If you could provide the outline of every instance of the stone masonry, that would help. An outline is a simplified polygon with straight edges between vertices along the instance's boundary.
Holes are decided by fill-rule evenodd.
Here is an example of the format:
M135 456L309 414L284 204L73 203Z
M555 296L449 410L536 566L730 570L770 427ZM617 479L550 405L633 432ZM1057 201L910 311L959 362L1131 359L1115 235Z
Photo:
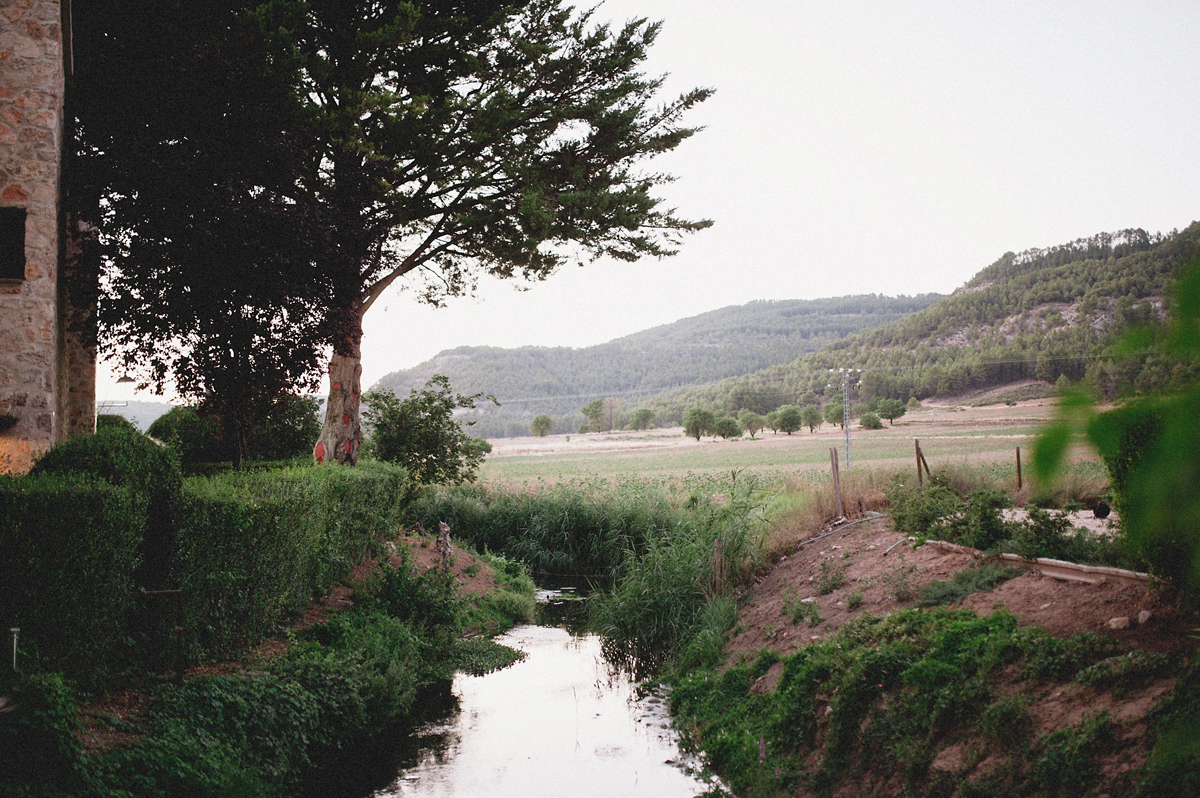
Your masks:
M0 472L23 473L40 453L69 434L94 430L94 338L67 335L63 328L80 315L64 302L73 294L68 284L59 285L63 250L61 196L63 152L63 102L68 61L64 61L63 13L59 0L0 0L0 207L25 211L25 273L0 280Z

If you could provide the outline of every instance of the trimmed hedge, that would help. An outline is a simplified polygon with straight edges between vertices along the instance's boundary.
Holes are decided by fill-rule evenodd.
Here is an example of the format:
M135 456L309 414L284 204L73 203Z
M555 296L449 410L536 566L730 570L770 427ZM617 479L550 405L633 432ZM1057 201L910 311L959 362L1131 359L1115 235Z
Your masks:
M394 467L364 464L355 469L311 467L233 474L185 480L176 547L171 570L173 583L185 591L185 633L190 643L189 657L203 658L225 654L239 646L256 642L271 632L279 621L300 611L309 599L325 593L371 553L376 540L396 527L412 487L405 470Z
M77 437L56 446L39 459L29 476L73 473L91 475L115 486L126 488L140 505L141 528L136 530L141 540L142 567L137 576L137 585L147 588L164 587L174 539L176 516L182 481L179 461L174 453L135 431L131 432L120 428L109 428L92 435Z
M145 524L145 503L131 492L83 474L63 474L0 478L0 627L20 627L20 651L29 653L18 663L34 658L43 670L62 670L86 686L98 686L117 669L133 602L141 531Z

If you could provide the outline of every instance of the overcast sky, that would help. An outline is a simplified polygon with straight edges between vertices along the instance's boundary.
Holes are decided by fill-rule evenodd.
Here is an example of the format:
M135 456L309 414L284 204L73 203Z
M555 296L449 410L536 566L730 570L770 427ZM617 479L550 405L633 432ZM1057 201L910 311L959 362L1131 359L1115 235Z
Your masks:
M1194 40L1200 28L1200 2L873 2L781 0L608 0L596 11L596 19L650 18L664 22L648 71L669 74L668 95L703 85L717 90L688 120L707 128L655 164L678 177L662 194L686 218L712 218L714 227L691 236L674 259L571 267L521 292L513 283L482 283L478 294L433 311L395 288L375 305L365 321L363 385L458 345L584 347L716 308L758 299L814 298L871 292L891 295L951 291L1006 252L1058 244L1099 232L1134 227L1166 232L1200 218L1196 200L1200 177L1200 57ZM98 391L102 399L134 398L102 363Z

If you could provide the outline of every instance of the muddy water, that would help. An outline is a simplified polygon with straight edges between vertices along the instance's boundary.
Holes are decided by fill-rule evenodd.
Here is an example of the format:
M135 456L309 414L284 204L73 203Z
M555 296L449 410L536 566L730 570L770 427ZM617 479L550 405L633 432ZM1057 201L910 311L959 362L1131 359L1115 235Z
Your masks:
M373 794L374 798L506 798L535 798L543 796L590 798L641 796L668 798L698 795L707 789L681 759L661 694L640 695L628 677L612 669L602 656L597 636L572 632L561 626L529 626L517 627L497 640L527 653L525 661L482 677L459 675L453 685L458 707L443 719L421 729L394 782Z

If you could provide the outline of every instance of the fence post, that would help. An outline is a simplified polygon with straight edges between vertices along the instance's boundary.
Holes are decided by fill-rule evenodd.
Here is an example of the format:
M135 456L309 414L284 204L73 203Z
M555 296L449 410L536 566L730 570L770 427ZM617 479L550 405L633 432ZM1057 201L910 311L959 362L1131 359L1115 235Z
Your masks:
M916 468L919 486L923 488L922 458L922 455L918 439L914 439L916 463Z
M840 478L837 448L832 446L830 450L832 477L836 511L838 517L845 518L842 496L840 489Z
M1022 475L1021 452L1019 445L1016 449L1016 458L1017 484L1018 491L1022 490L1023 484Z

